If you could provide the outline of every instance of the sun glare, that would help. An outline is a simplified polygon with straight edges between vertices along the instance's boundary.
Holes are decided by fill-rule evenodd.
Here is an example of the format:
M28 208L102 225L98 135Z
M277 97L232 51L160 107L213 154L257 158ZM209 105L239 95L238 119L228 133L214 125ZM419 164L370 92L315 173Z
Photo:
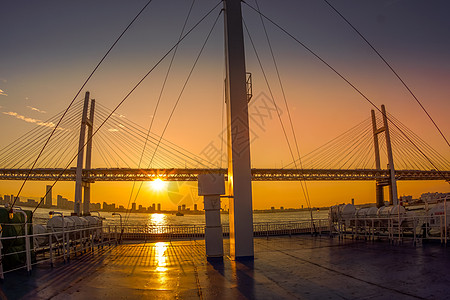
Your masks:
M164 189L166 186L166 182L159 178L156 179L150 182L151 186L151 188L156 191L160 191Z

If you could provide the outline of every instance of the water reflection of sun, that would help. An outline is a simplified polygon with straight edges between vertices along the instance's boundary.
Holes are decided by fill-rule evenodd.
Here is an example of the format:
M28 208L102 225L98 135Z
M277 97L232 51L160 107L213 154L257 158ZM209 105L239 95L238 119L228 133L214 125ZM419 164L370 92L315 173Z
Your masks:
M168 225L167 215L158 213L154 213L149 215L148 222L147 222L149 226L157 226Z
M155 244L155 253L156 271L160 272L164 272L167 271L166 264L167 266L167 261L166 263L167 258L166 253L167 247L167 243L163 242L159 242Z

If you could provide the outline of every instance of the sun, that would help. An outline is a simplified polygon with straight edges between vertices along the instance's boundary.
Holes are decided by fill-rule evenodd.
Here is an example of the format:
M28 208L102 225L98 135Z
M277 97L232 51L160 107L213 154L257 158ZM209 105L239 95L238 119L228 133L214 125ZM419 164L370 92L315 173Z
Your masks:
M156 178L156 179L150 182L151 188L156 191L162 191L166 186L166 182L159 178Z

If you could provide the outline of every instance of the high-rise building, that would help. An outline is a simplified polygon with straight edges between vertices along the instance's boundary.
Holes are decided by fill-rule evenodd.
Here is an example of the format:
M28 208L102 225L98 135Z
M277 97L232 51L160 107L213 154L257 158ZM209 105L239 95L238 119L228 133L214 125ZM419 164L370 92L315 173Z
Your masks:
M194 204L194 211L197 211L197 204Z
M47 185L46 188L45 205L45 207L52 207L52 187L51 185Z
M136 203L132 203L132 206L131 211L136 211Z
M157 205L157 211L161 211L161 205L159 202Z

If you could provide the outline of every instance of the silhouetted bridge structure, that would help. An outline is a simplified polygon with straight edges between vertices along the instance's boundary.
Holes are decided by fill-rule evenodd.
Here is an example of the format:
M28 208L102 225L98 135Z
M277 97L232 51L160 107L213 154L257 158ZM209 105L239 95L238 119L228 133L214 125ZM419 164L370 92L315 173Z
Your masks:
M332 181L336 180L377 181L388 181L390 177L389 170L361 169L349 169L345 170L337 169L266 169L254 168L252 171L252 181ZM95 168L97 169L83 170L83 181L92 183L98 181L151 181L157 178L167 181L197 181L198 174L206 174L210 173L219 174L224 174L227 178L227 169L207 169L203 168L183 169L179 168L159 169L110 168ZM76 168L64 170L65 169L44 168L46 169L35 169L31 171L28 169L0 169L0 180L23 180L28 176L28 180L47 181L53 181L59 178L62 181L76 181ZM396 180L443 180L444 176L446 181L450 181L450 171L420 170L396 170Z

